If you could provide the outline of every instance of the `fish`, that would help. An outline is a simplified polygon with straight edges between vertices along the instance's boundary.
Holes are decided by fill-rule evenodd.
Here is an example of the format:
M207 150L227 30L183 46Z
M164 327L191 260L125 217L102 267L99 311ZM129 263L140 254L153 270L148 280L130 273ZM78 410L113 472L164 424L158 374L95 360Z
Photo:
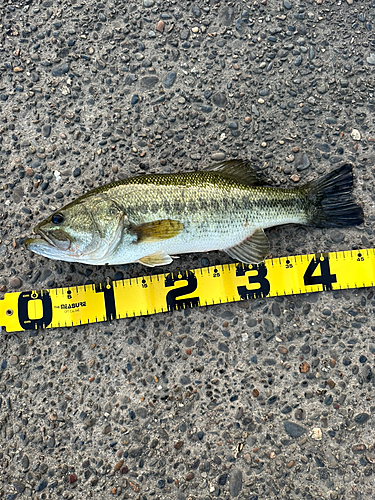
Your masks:
M53 213L33 229L37 237L25 240L26 247L33 252L51 259L95 265L119 265L129 263L139 263L151 267L170 264L176 255L222 250L235 260L248 264L258 264L264 261L270 252L270 245L264 229L278 225L297 224L323 228L356 226L364 221L363 209L352 199L353 179L353 166L348 162L325 175L302 186L286 189L269 186L248 161L236 159L222 162L199 171L182 173L152 174L132 177L95 188Z

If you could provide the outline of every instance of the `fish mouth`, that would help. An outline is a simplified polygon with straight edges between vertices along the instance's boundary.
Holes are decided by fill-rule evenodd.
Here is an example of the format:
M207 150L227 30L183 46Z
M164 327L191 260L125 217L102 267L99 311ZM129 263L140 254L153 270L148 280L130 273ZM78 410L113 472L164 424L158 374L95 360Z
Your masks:
M35 228L35 232L40 238L30 238L26 240L25 244L27 248L34 251L39 247L51 247L58 250L65 251L69 250L72 242L69 236L65 232L60 229L52 231L45 231L39 228Z

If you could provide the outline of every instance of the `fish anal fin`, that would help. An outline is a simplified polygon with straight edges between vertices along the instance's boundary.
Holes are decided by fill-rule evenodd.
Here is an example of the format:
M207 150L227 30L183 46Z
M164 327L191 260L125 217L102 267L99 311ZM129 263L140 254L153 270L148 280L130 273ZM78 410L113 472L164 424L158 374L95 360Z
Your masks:
M250 161L244 160L228 160L210 166L205 169L207 171L215 171L231 177L249 185L253 185L253 186L265 184L265 180L261 178L251 165Z
M131 227L130 231L136 234L137 238L136 243L140 243L155 242L161 241L172 238L180 234L184 226L181 222L177 220L166 219L164 220L158 220L146 223Z
M167 254L163 251L159 251L152 254L146 256L138 260L138 262L143 264L144 265L149 267L153 267L161 265L166 265L171 263L173 259Z
M270 249L269 242L267 237L262 229L257 229L251 236L232 247L223 250L233 258L247 264L257 264L263 262L269 253Z

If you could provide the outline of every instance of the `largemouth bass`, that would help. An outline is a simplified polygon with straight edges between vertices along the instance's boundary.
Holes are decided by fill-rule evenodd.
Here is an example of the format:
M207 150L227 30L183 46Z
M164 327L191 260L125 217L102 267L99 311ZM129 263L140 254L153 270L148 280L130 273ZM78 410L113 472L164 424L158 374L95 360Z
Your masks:
M55 212L33 229L40 236L26 241L26 246L35 253L52 259L96 265L116 265L138 262L150 267L172 263L172 257L179 254L223 250L233 258L245 263L261 263L270 252L268 240L264 232L265 228L289 223L302 224L318 227L346 227L363 223L363 211L351 198L353 182L352 164L345 164L321 178L298 188L282 189L265 186L263 181L246 161L232 160L214 166L208 169L190 173L154 174L130 178L96 188Z

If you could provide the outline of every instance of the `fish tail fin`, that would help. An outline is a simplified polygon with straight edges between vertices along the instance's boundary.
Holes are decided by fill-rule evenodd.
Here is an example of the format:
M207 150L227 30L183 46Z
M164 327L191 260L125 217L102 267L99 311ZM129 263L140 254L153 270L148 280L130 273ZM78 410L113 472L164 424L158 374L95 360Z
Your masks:
M304 186L307 190L307 196L309 201L309 205L315 207L309 214L309 224L318 227L346 227L359 225L363 222L364 218L363 210L352 198L353 178L352 165L347 163L329 173L320 179L311 182Z

